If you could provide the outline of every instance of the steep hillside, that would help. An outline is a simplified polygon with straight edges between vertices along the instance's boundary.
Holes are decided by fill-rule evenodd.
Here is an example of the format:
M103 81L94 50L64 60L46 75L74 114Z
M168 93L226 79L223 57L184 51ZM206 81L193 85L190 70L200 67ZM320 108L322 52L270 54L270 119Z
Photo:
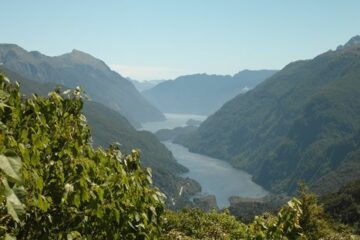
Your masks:
M335 51L329 51L310 60L298 61L290 64L254 89L229 101L218 111L204 122L197 131L182 141L191 151L198 152L229 161L235 166L246 169L252 173L255 181L275 192L293 192L299 180L304 180L309 184L323 189L327 187L334 191L360 174L360 137L360 45L347 44ZM328 179L332 176L331 186L323 179Z
M153 170L154 183L169 196L177 196L179 188L183 184L185 180L178 177L178 174L186 171L186 168L176 162L170 151L162 144L159 141L152 133L144 131L136 131L126 119L115 111L110 109L99 103L86 101L83 110L91 130L94 144L99 146L107 147L114 142L119 142L121 145L121 150L125 153L129 153L133 148L140 149L141 155L141 162L143 166L151 167ZM56 85L52 83L39 83L25 78L1 65L0 72L3 73L13 81L19 82L21 87L22 92L29 95L35 93L42 95L46 95L50 91L55 89Z
M130 81L129 81L110 69L103 61L97 59L86 53L80 51L74 50L70 53L54 57L47 56L35 51L29 52L14 44L0 44L0 62L8 68L28 78L41 82L49 82L49 81L69 87L82 86L92 99L105 105L119 112L132 122L143 122L160 120L164 119L163 114L143 98Z
M182 76L172 81L163 82L152 88L143 92L143 95L163 112L174 113L188 113L205 115L209 115L218 109L227 101L239 94L253 88L258 84L275 73L277 71L269 70L264 70L254 71L246 70L238 73L233 76L199 74Z

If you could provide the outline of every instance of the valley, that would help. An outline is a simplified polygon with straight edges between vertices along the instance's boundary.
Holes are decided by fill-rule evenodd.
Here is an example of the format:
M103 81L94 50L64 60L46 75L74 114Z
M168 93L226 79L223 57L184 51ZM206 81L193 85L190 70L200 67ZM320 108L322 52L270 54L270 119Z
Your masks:
M237 168L244 169L252 174L255 182L272 192L281 193L296 194L299 182L303 181L319 194L329 191L334 191L354 180L360 173L359 148L360 112L359 89L360 59L359 36L355 36L338 49L328 51L308 60L303 60L292 62L250 91L236 96L203 122L198 129L175 141L187 147L193 152L204 154L216 158L224 159Z
M256 184L251 179L251 175L241 170L233 168L230 164L224 161L199 154L189 152L187 148L169 141L161 142L171 151L178 163L186 167L189 171L180 176L191 178L198 182L201 186L202 191L194 197L200 197L210 195L214 195L216 198L218 208L225 208L230 206L229 198L233 196L238 196L246 198L259 198L263 197L268 193L263 188ZM186 126L186 122L190 119L203 121L207 116L188 114L165 114L167 121L154 122L143 124L143 129L155 132L161 129L172 129L178 127L182 127Z
M360 48L359 17L360 1L352 0L334 1L235 1L145 1L54 1L39 0L35 1L3 1L0 46L0 240L238 240L360 240Z
M195 180L200 183L202 190L198 196L215 195L218 207L222 209L230 206L229 198L233 196L239 196L245 198L262 198L268 193L260 186L255 183L251 180L251 175L241 170L233 168L230 164L224 161L199 154L189 152L188 149L180 145L169 142L163 142L165 145L173 154L178 163L188 168L188 172L181 175L184 177L188 177Z

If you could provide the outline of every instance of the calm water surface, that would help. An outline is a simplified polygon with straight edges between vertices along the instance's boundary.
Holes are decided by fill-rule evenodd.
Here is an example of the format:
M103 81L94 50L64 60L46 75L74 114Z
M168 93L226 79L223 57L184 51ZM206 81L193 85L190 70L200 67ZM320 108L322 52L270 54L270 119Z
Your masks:
M167 119L165 121L157 122L153 122L143 123L142 129L148 131L155 132L161 129L172 129L178 127L186 126L186 122L190 119L198 120L200 121L204 121L207 117L202 115L182 114L174 114L166 113L165 115Z
M251 179L251 175L241 170L235 169L231 165L224 161L199 154L189 152L188 149L180 145L169 142L163 142L167 148L171 151L178 162L188 168L190 170L184 176L189 177L199 182L202 187L202 194L212 194L216 196L218 206L221 208L230 206L229 205L228 197L233 196L252 197L252 198L265 196L267 193L263 188L255 183ZM185 126L188 119L205 120L206 116L174 114L166 114L167 121L144 124L143 129L154 132L158 130L167 128L171 129L180 126Z
M189 152L188 149L180 145L169 142L163 142L173 154L179 163L187 167L190 171L184 175L197 181L201 184L203 194L214 194L216 197L218 205L221 208L229 206L228 198L231 196L254 197L264 197L267 193L263 188L255 183L251 179L251 175L241 170L235 169L231 165L224 161L199 154Z

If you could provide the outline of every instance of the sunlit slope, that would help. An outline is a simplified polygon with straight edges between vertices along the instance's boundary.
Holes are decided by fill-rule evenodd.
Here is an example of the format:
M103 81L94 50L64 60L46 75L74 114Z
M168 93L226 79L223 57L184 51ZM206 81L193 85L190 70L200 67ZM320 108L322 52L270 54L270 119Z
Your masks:
M191 150L229 161L235 166L246 169L253 174L255 181L269 189L278 192L285 191L290 192L294 191L299 180L304 180L311 185L316 184L318 189L328 189L335 190L360 174L360 144L359 140L360 122L360 46L352 41L335 51L329 51L310 60L293 62L251 91L243 95L238 96L225 104L222 108L204 122L196 132L182 142ZM332 183L323 180L328 176L332 176Z
M102 103L108 107L119 112L132 122L143 122L159 120L164 120L163 114L152 105L144 99L131 82L112 70L102 61L86 53L76 50L69 53L54 57L50 57L36 51L29 52L14 44L0 44L0 62L8 68L30 79L40 82L51 82L69 87L82 86L91 97L95 101Z

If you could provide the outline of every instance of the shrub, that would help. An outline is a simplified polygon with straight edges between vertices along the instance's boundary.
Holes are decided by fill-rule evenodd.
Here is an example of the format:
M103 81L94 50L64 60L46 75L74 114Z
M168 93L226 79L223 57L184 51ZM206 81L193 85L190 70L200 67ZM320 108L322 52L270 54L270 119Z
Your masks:
M159 234L160 219L163 208L163 194L151 186L152 182L150 169L143 170L139 163L139 153L135 150L129 155L123 155L115 144L106 149L94 149L91 144L90 132L85 117L80 113L83 105L80 89L76 89L64 95L57 91L52 92L45 98L34 95L30 98L25 98L21 95L18 85L9 83L5 77L0 75L0 155L1 165L6 162L15 169L1 167L0 174L1 179L0 210L0 236L12 236L21 239L74 239L78 238L95 239L150 239Z

